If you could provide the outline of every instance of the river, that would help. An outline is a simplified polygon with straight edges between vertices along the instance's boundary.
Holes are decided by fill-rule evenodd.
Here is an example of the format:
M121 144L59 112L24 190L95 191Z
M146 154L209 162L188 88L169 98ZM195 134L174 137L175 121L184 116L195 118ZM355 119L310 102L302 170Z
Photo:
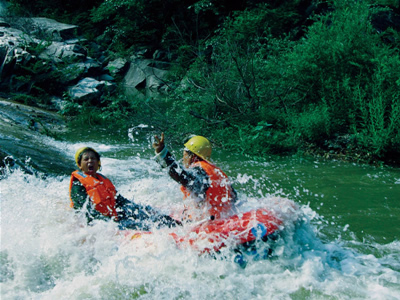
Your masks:
M286 224L271 258L250 260L244 269L227 256L215 258L198 254L190 249L179 249L168 234L176 229L161 229L132 241L119 232L113 223L99 222L87 227L84 218L69 208L68 188L70 172L75 168L73 158L75 151L81 146L90 145L102 154L102 173L112 180L121 194L139 203L149 204L166 213L179 210L182 206L182 196L179 188L154 161L150 141L153 132L148 126L138 125L129 131L116 134L98 131L80 133L74 132L64 136L62 141L43 136L31 141L33 149L39 146L50 171L45 174L29 175L15 167L3 174L0 181L1 203L1 226L0 279L2 299L383 299L400 299L400 170L387 167L380 167L300 157L267 157L262 160L255 160L239 154L215 149L213 159L232 179L244 207L271 206L285 213L285 205L294 203L298 206L296 222ZM182 148L172 147L176 156L181 157Z

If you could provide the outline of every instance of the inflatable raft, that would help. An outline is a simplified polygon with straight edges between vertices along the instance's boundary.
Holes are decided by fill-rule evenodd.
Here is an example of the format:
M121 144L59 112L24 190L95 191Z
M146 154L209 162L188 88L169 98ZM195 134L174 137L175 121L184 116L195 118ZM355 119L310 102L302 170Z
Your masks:
M270 211L264 208L261 208L232 216L226 219L210 220L191 228L190 233L183 236L173 233L171 235L180 248L190 247L202 253L213 251L219 251L222 247L231 246L233 247L251 242L257 240L265 239L270 235L279 230L283 222L279 219Z
M266 240L272 234L280 230L283 224L282 220L277 217L269 210L264 208L260 208L235 215L225 219L212 220L208 220L196 225L185 224L182 236L177 232L169 234L176 243L178 247L184 249L188 248L199 252L199 254L217 252L224 247L230 247L234 248L238 246L248 244L257 240ZM139 238L146 234L150 234L150 232L131 232L129 235L131 239Z

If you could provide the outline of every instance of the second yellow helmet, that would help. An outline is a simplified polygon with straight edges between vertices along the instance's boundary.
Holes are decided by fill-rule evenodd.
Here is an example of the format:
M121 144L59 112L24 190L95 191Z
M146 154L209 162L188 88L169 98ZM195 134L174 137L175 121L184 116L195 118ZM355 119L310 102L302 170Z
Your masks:
M209 140L202 136L195 136L191 138L183 145L187 148L187 149L203 159L208 160L210 160L212 149L211 142L210 144Z

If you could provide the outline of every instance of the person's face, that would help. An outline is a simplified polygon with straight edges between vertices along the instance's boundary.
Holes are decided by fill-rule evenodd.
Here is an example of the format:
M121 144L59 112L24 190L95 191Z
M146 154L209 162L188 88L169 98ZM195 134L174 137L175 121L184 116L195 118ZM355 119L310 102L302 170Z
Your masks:
M82 171L86 174L91 175L95 175L99 167L99 161L93 151L88 151L83 153L81 161L79 166Z
M184 150L183 155L183 163L186 168L188 168L189 167L191 163L192 157L188 152Z

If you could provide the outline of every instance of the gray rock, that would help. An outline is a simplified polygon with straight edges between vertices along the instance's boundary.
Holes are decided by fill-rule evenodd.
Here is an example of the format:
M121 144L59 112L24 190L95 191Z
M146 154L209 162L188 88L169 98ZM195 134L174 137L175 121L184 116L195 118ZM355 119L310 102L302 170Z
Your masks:
M126 72L129 67L129 64L127 60L122 58L117 58L117 59L110 62L108 64L106 68L107 68L112 76L114 76L121 75Z
M123 85L127 88L136 88L143 85L145 86L146 78L146 74L142 68L135 64L131 64L131 65L123 80Z
M153 62L152 60L144 60L136 59L131 62L130 68L124 78L123 83L126 88L146 88L154 90L158 90L165 86L165 81L168 74L168 71L163 70L155 68L151 66Z
M60 63L64 60L71 61L79 61L86 58L86 53L85 49L81 46L77 44L67 44L64 42L52 42L39 56L39 58L48 61L52 61L56 63Z
M114 92L115 87L112 83L104 81L99 81L93 78L85 78L80 81L74 86L69 88L68 93L72 100L77 102L81 104L85 102L89 102L94 104L98 103L103 92Z
M59 42L64 41L75 38L80 35L80 30L77 25L73 25L61 23L56 21L52 19L37 17L39 18L31 18L32 23L32 27L30 33L38 37L43 39L47 38L53 41L57 41Z
M51 98L50 101L53 107L58 111L63 111L67 106L69 102L58 97L55 97L55 96Z
M77 102L81 104L85 102L92 102L99 99L99 98L101 94L100 89L97 88L100 86L101 82L96 80L93 78L85 78L80 81L74 86L70 88L69 87L68 93L72 100Z
M154 68L148 68L147 71L149 72L147 77L146 80L146 87L151 90L154 91L159 90L165 87L165 80L168 74L168 71L158 69Z

